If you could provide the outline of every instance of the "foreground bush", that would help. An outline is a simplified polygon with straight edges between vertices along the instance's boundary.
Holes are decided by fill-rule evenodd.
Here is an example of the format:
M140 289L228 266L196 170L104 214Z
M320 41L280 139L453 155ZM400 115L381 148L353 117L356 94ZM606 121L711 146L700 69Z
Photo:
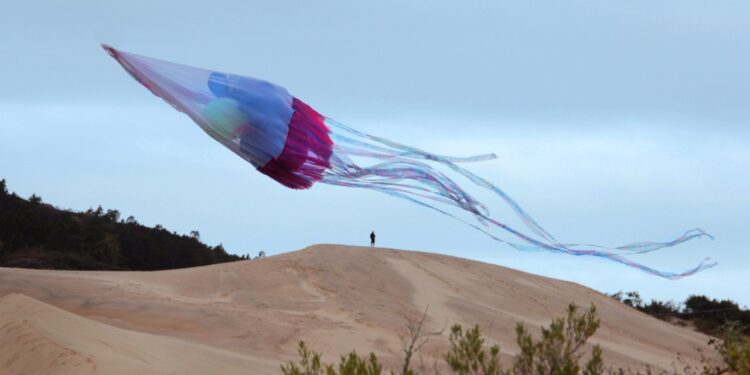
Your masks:
M524 325L519 323L516 328L517 342L522 352L517 356L511 369L503 369L500 362L500 347L496 345L487 346L478 325L466 330L459 324L452 326L449 338L450 349L443 357L452 374L459 375L508 375L512 374L527 375L535 374L554 375L598 375L603 373L602 352L598 345L593 347L590 358L584 365L578 364L584 354L582 350L587 340L595 333L599 326L596 309L593 305L587 312L580 313L576 304L570 304L567 310L567 316L553 321L548 328L541 328L541 337L536 341L529 333ZM291 361L280 367L284 375L378 375L382 373L382 366L373 352L367 357L361 357L354 351L340 358L339 366L321 363L321 354L308 349L304 342L299 342L298 351L301 358L296 363ZM401 375L416 375L415 371L409 368L409 360L412 354L412 345L403 350L407 353ZM419 329L411 329L417 333L411 343L417 341L424 319L421 319Z
M303 342L298 343L298 352L301 358L298 364L291 362L281 368L284 375L380 375L382 371L382 366L378 362L376 355L373 353L366 359L359 356L353 351L347 355L341 357L339 365L337 370L333 365L321 365L320 353L310 351Z
M573 375L581 373L587 375L603 374L602 349L597 345L593 346L591 357L581 368L579 362L584 353L581 350L589 338L593 336L600 324L594 304L586 313L579 314L575 304L569 304L566 317L555 319L548 328L541 328L541 339L536 342L521 323L516 326L517 343L521 349L521 353L514 361L513 373L523 375L539 374L544 375Z
M446 362L454 374L461 375L472 375L476 374L489 375L494 375L509 374L509 371L503 371L499 361L500 346L494 344L488 348L484 346L484 340L481 335L479 327L475 325L472 329L465 331L458 323L452 327L450 337L451 350L445 355Z
M565 317L556 319L547 327L542 327L539 338L535 339L521 322L516 327L516 341L521 351L513 360L513 367L504 370L500 362L500 347L496 345L486 345L478 325L466 330L459 324L452 326L449 336L450 350L442 356L452 375L599 375L605 373L601 347L594 345L586 362L579 363L586 353L582 350L588 340L595 334L600 324L595 306L591 306L587 312L579 312L578 307L570 303ZM657 373L661 375L678 374L701 375L750 375L750 338L742 334L748 329L737 323L724 324L722 339L710 339L709 343L719 354L719 362L701 352L701 367L684 364L678 357L673 372L662 371ZM362 358L354 351L342 357L337 367L321 364L321 354L308 349L304 342L300 342L298 348L300 359L296 363L291 361L281 367L283 375L381 375L383 367L374 353ZM423 346L426 338L437 333L422 334L422 326L426 317L426 310L421 319L409 321L403 350L405 354L404 363L400 375L417 375L415 371L409 368L409 362L414 352ZM621 369L607 369L609 374L641 374L641 372ZM647 367L644 374L650 375L655 373ZM440 375L437 365L431 372ZM677 369L677 363L684 365Z
M720 354L722 361L721 365L713 366L704 365L703 370L703 374L729 374L750 375L750 338L742 335L743 329L739 324L733 323L727 323L724 328L724 334L722 340L713 340L709 341Z

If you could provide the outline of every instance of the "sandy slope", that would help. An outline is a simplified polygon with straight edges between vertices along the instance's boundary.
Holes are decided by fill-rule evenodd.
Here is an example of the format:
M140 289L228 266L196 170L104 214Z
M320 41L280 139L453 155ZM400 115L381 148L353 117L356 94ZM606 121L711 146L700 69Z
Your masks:
M199 373L238 373L246 371L250 359L243 355L198 344L151 334L125 330L84 318L19 294L10 294L0 299L0 360L4 373L45 374L124 374Z
M228 373L279 374L279 364L295 355L295 343L301 339L325 353L328 361L353 348L380 353L386 361L397 361L400 354L398 331L404 324L404 315L415 315L429 305L429 328L435 331L454 323L479 324L492 341L500 343L504 354L511 355L516 351L514 325L520 321L533 326L548 324L552 317L561 316L570 300L587 307L593 301L599 310L603 325L593 340L603 346L608 364L641 368L647 363L654 367L670 369L678 351L689 360L696 360L695 347L705 348L706 336L653 319L586 287L487 264L446 256L415 252L326 245L318 245L296 252L259 260L179 270L152 272L102 272L46 271L0 268L0 345L0 373ZM446 344L446 333L426 346L423 361L429 365Z

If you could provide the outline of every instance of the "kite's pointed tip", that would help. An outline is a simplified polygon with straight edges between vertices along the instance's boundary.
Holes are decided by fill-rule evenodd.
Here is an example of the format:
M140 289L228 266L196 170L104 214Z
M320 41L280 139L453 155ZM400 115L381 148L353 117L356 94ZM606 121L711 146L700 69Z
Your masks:
M117 54L117 52L114 48L107 44L103 43L102 42L101 46L109 55L115 58L116 58Z

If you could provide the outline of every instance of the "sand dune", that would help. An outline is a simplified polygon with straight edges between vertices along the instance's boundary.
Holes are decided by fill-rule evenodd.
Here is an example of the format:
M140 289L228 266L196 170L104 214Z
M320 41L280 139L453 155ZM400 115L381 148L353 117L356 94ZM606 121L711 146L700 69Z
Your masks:
M3 367L3 373L36 374L116 374L211 373L245 373L252 359L240 354L167 337L125 330L90 320L19 294L10 294L0 299L0 363ZM275 363L267 368L276 368ZM252 365L265 365L259 362Z
M387 362L396 363L400 355L399 329L404 325L405 315L417 315L429 305L427 327L435 331L454 323L479 324L491 341L499 343L505 356L515 355L514 326L519 320L536 328L563 314L570 300L584 306L596 303L603 324L593 341L602 345L607 364L637 368L646 367L671 369L678 352L688 361L697 361L696 347L705 348L706 336L653 319L588 288L576 284L532 275L494 265L445 256L418 252L325 245L319 245L295 252L258 260L187 269L153 272L104 272L48 271L0 268L0 340L0 373L152 373L279 374L279 364L294 357L296 342L303 339L330 361L353 348L379 353ZM423 361L430 366L447 344L447 334L434 338L425 349Z

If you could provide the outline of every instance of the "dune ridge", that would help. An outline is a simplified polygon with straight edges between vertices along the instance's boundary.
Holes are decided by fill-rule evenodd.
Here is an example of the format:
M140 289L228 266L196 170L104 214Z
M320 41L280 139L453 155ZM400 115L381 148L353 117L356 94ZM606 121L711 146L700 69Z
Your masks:
M671 369L678 352L688 362L697 363L696 347L706 349L707 336L654 319L593 290L577 284L533 275L499 266L449 256L400 250L332 245L315 245L302 250L253 261L244 261L168 271L127 272L57 271L0 268L0 369L2 373L168 373L279 374L279 364L296 356L296 342L304 340L331 361L354 348L361 352L376 351L388 365L398 363L401 348L398 333L406 318L428 309L427 329L439 330L455 323L480 324L489 341L499 343L506 358L516 353L514 327L518 321L531 325L532 331L561 315L571 300L582 306L597 305L603 325L591 341L602 345L607 365L641 368ZM447 332L431 340L422 353L426 365L439 360L447 344Z

